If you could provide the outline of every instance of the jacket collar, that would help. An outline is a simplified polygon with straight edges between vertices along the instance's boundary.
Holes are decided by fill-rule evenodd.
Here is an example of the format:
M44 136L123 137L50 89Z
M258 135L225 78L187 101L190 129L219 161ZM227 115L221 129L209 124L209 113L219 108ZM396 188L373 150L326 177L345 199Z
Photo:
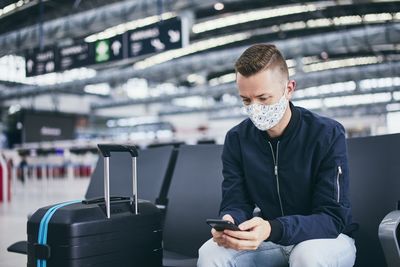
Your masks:
M272 138L269 136L267 131L259 131L262 132L264 136L266 135L268 140L271 141L278 141L286 139L293 135L299 123L300 116L300 112L299 109L294 106L292 102L289 101L289 107L291 110L292 114L289 122L287 126L281 136L273 138Z

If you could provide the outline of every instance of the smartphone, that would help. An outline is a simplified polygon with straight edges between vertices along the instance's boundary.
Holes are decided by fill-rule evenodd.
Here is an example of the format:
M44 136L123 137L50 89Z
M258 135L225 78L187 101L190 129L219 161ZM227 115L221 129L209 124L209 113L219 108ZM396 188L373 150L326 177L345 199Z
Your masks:
M231 222L229 221L218 219L207 219L206 222L209 226L213 228L217 231L222 231L226 229L228 230L239 231L240 231L239 227Z

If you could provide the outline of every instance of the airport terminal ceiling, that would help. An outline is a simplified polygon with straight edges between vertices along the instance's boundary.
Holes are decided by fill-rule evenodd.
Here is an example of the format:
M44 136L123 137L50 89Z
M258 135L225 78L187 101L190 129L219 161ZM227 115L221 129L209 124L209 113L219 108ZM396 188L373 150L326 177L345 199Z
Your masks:
M56 106L62 112L62 101L58 99L67 95L72 99L86 99L84 112L96 115L113 114L117 117L129 116L129 109L135 110L135 114L165 117L182 114L205 114L211 120L244 117L240 102L237 97L233 64L243 50L253 43L275 43L284 53L292 76L298 84L294 102L323 114L336 117L382 116L389 112L400 111L400 54L400 1L252 1L181 1L177 0L117 1L88 0L74 1L26 1L3 1L0 14L0 53L3 57L3 67L13 61L18 74L0 76L0 100L4 109L17 104L32 106L42 102L50 103L49 110ZM188 42L181 48L98 64L93 64L80 68L25 78L25 51L36 49L40 46L57 48L77 42L94 43L142 26L157 24L160 18L166 21L176 16L182 19L182 34L187 33Z

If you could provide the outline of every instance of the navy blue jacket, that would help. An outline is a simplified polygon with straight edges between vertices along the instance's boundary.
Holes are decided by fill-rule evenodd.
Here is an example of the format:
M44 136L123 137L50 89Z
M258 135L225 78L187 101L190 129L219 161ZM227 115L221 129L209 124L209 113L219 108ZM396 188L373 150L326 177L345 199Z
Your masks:
M326 238L335 238L341 233L350 234L353 228L351 220L351 209L349 199L349 175L345 134L343 126L334 120L320 116L303 108L297 107L290 103L292 114L289 124L282 135L277 139L270 139L266 131L261 131L254 126L250 119L245 120L230 130L227 134L222 155L224 179L222 185L223 198L220 208L220 215L229 214L233 216L235 223L239 224L253 217L253 211L256 205L261 209L261 216L271 223L271 234L268 240L283 245L292 245L309 239Z

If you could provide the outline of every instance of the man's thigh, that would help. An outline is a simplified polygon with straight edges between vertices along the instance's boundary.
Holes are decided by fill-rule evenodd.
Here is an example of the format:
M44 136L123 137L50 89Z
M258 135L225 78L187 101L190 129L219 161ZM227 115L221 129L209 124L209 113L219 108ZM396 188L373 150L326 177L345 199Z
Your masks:
M353 239L341 233L336 239L320 239L308 240L300 243L295 246L292 251L289 259L290 267L300 267L308 266L306 267L323 266L350 267L354 265L356 254L356 248Z
M287 267L291 247L285 247L269 242L262 243L257 250L252 251L248 250L244 251L238 251L218 246L211 238L199 249L199 259L197 265L199 267L232 267L236 266L257 267Z

